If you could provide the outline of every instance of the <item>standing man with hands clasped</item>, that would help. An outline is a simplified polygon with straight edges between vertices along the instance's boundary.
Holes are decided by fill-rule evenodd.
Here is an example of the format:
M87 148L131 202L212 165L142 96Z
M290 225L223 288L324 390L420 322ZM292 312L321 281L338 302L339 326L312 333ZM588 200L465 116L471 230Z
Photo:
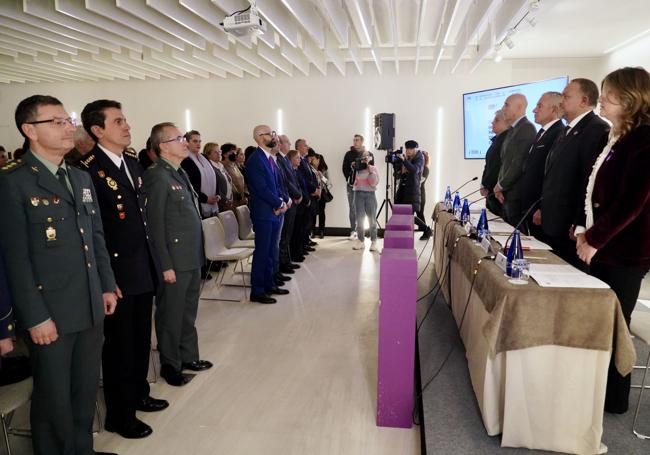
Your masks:
M90 176L81 170L67 166L62 157L72 148L75 125L59 100L50 96L34 95L19 102L15 114L16 126L25 139L25 154L23 160L5 168L0 175L0 206L4 209L0 221L0 245L8 267L8 277L17 317L22 329L28 331L27 341L32 366L34 383L30 417L34 451L35 455L93 454L92 424L99 380L104 315L113 315L121 293L116 284L105 245L102 223L97 198Z
M116 280L123 294L115 313L104 320L103 383L107 410L105 428L129 439L144 438L152 433L151 427L136 417L136 410L147 412L159 411L168 407L168 402L150 397L150 389L147 379L151 346L151 325L152 306L157 284L162 277L156 270L151 252L153 248L150 238L145 213L145 199L142 176L143 171L134 154L125 150L131 143L130 127L122 111L121 104L111 100L97 100L86 105L81 114L84 127L96 143L90 153L80 161L81 168L88 171L93 181L101 212L107 248Z
M202 226L198 198L192 187L188 176L180 165L189 153L185 137L173 123L167 122L153 126L150 136L152 147L160 159L145 172L144 178L147 200L146 211L155 252L163 274L163 285L158 295L155 320L161 363L161 375L169 385L183 386L190 380L182 374L183 368L198 372L213 367L211 362L199 359L198 337L195 325L200 294L200 269L204 262Z

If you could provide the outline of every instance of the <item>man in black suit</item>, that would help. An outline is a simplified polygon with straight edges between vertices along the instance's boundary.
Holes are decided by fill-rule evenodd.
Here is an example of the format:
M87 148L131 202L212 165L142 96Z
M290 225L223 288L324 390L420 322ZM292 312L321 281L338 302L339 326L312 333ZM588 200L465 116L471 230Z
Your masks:
M313 216L316 212L319 199L321 195L321 189L319 185L317 177L307 158L309 147L305 139L298 139L295 143L296 150L300 153L301 157L300 165L298 171L302 176L307 186L307 190L309 194L310 203L307 209L303 214L303 218L300 221L302 229L303 250L302 253L305 254L315 251L316 242L311 241L309 236L313 225Z
M147 378L151 346L152 316L152 302L162 272L156 270L151 252L153 247L148 234L142 176L143 171L135 156L125 150L131 143L130 127L122 112L120 103L112 100L97 100L86 105L81 114L84 127L97 144L93 149L80 163L82 169L88 171L93 181L102 217L107 248L117 283L123 294L115 313L104 320L105 340L103 350L103 381L107 410L105 428L128 439L143 438L152 433L151 427L136 417L136 410L149 412L162 410L169 405L165 400L158 400L149 396L150 390Z
M563 129L563 125L560 119L562 113L560 107L562 96L559 92L546 92L540 98L533 112L536 123L541 127L535 137L535 141L529 150L523 169L523 173L519 183L522 204L520 217L526 215L527 219L521 229L543 241L542 228L532 222L533 216L531 206L539 206L539 198L541 197L545 164L548 153L556 139Z
M279 135L279 151L277 155L277 162L285 183L287 191L293 202L292 206L284 213L284 223L282 227L281 237L279 249L280 258L279 259L281 273L293 274L295 269L299 268L300 266L291 262L290 251L290 243L299 204L302 202L302 191L287 155L290 150L290 139L285 135Z
M521 195L517 184L523 172L523 165L536 134L536 128L525 116L527 105L527 100L525 96L517 93L509 96L506 100L502 109L507 122L511 124L501 149L501 164L497 183L494 188L495 197L503 204L503 217L506 222L514 225L519 221L521 212Z
M546 159L542 196L541 209L534 214L533 223L541 225L547 243L552 247L555 254L576 267L584 269L584 263L576 256L576 244L570 232L571 228L584 206L586 183L598 153L602 150L609 131L609 125L594 113L599 94L596 84L589 79L573 79L563 91L561 106L564 118L569 123L560 134Z
M502 110L497 110L495 114L494 118L491 124L492 131L494 135L491 140L491 144L486 153L484 170L482 175L480 192L483 197L486 197L486 207L493 213L500 216L502 215L502 205L496 198L494 194L493 189L496 185L501 164L501 148L506 137L509 125Z

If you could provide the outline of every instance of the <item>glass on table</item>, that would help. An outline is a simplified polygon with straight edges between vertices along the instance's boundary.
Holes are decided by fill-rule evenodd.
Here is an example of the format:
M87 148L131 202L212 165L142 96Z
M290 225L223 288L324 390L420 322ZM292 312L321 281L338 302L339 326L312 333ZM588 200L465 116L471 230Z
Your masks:
M528 260L524 259L515 259L512 263L512 270L511 277L509 280L510 283L518 285L524 285L528 284L530 277L530 264Z

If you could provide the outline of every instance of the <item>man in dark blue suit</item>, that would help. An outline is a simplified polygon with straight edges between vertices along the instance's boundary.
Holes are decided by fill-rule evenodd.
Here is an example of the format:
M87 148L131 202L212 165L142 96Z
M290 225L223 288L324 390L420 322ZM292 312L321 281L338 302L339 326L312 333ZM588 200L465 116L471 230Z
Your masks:
M253 137L258 146L247 162L247 181L250 193L250 209L255 235L255 245L251 275L251 301L266 304L276 303L276 299L270 296L288 294L288 290L277 287L274 280L274 269L278 256L278 248L277 239L281 228L280 217L291 205L283 200L279 180L280 171L273 156L272 151L277 145L277 135L266 125L259 125L254 128Z

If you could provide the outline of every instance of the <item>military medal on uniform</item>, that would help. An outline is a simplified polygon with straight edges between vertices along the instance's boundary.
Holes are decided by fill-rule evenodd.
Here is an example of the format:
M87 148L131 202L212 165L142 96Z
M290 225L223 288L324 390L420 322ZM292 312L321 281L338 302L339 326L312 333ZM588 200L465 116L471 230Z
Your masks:
M31 197L31 204L36 207L37 206L40 204L40 198L38 197Z
M116 181L114 180L110 177L106 177L105 181L106 181L109 187L110 188L115 191L118 189Z
M57 240L56 237L56 229L52 226L48 226L45 231L46 237L48 242Z
M92 203L93 201L92 194L90 188L83 188L82 191L82 202L85 203Z

